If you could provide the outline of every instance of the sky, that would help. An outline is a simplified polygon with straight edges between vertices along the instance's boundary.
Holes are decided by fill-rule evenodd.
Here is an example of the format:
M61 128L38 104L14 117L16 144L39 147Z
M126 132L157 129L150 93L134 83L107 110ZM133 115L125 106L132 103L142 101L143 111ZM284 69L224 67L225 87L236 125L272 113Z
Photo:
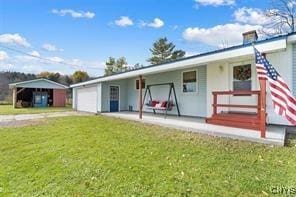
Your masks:
M71 74L77 70L87 71L92 76L98 76L104 74L104 62L111 56L117 58L124 56L130 66L139 63L145 66L150 64L146 61L150 56L149 49L156 40L161 37L166 37L175 44L177 49L185 50L187 56L194 55L223 47L230 46L242 43L242 32L259 29L268 21L264 15L264 10L270 9L269 0L160 0L44 0L0 0L0 71L16 71L28 73L38 73L43 71L58 72L62 74Z

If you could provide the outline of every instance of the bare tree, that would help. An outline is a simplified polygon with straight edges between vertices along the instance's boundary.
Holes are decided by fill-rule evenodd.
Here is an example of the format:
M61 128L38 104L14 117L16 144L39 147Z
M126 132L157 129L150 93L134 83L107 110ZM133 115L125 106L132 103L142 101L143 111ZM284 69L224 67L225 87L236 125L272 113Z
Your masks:
M260 33L269 36L277 35L295 32L295 28L296 8L296 0L271 0L271 9L270 9L266 11L267 21L265 25L263 27L259 32Z

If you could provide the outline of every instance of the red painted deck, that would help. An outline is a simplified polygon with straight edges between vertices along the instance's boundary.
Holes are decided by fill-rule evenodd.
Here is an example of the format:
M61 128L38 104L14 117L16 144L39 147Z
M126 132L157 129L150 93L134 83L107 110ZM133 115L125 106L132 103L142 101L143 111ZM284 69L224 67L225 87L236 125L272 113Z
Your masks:
M236 112L238 113L221 113L214 115L210 118L207 118L206 121L207 123L233 127L249 129L258 130L260 130L260 119L258 119L258 115L256 114L247 114Z
M260 80L260 91L225 91L213 92L213 113L212 117L206 119L206 122L212 124L227 126L241 128L256 130L261 132L261 137L265 139L266 133L266 114L265 110L266 104L266 84L265 80ZM218 96L222 95L257 95L258 101L256 105L245 105L223 104L218 104ZM240 110L234 112L232 111L218 113L218 107L226 108L251 109L255 109L257 113L249 113L238 111Z

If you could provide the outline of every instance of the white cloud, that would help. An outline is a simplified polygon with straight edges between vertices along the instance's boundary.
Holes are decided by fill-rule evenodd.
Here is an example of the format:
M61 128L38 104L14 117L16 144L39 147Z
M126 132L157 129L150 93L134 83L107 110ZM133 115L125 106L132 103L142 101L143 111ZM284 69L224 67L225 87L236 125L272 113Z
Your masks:
M41 59L36 59L42 56L40 54L38 51L31 51L33 52L28 52L29 55L17 55L10 59L12 59L16 61L14 62L30 63L32 62L41 61ZM32 57L33 56L35 57Z
M56 57L50 57L46 59L48 59L55 62L60 63L64 62L64 59L63 59L59 57L55 56Z
M115 19L115 24L122 27L131 26L133 25L133 21L127 16L121 16L120 19L116 20Z
M4 61L4 60L8 59L9 56L8 55L5 51L0 51L0 61Z
M198 42L209 45L211 46L220 47L232 46L237 44L242 43L242 33L252 30L256 30L261 28L261 26L257 25L253 25L234 23L232 24L218 25L210 28L188 27L183 33L183 38L188 41L193 42Z
M0 43L9 44L13 44L25 47L29 47L30 45L29 41L28 43L26 39L27 38L25 38L20 35L16 33L17 34L12 34L6 33L8 34L1 34L0 37Z
M159 28L163 26L164 26L164 22L160 19L158 18L156 18L152 21L154 22L149 23L148 26L151 27L155 28Z
M164 21L163 21L159 18L153 18L155 19L151 22L147 22L141 21L140 24L142 27L146 26L154 28L160 28L164 26Z
M46 43L42 45L42 49L44 49L44 50L52 52L57 51L63 51L63 49L61 49L52 44L48 43Z
M60 16L64 16L69 15L74 18L86 18L91 19L95 17L95 13L88 11L77 11L70 9L62 9L60 10L54 9L53 8L52 13Z
M54 56L50 57L44 56L37 51L28 52L28 54L32 55L36 57L41 57L39 58L35 58L31 56L13 54L7 58L5 54L0 51L0 57L4 61L0 61L0 70L4 70L17 71L28 73L33 73L37 74L43 71L56 72L68 74L72 74L75 70L84 70L88 72L92 76L99 75L103 74L104 68L104 62L98 61L93 61L89 60L89 61L77 59L78 58L72 59L67 59L62 57Z
M255 8L251 8L243 7L236 10L233 15L234 15L235 21L245 24L258 25L262 25L266 24L270 22L270 20L261 9Z
M91 69L92 73L95 70L99 71L103 71L105 67L105 62L103 61L88 61L75 58L74 59L66 60L65 62L68 64L72 65L78 69L85 69L83 70Z
M37 51L33 51L30 53L32 56L39 57L40 57L40 53Z
M195 0L195 1L197 4L198 7L200 5L205 6L228 6L235 5L235 0Z
M40 73L44 71L45 70L44 67L41 66L40 63L35 63L31 64L23 64L21 67L22 72L29 73L39 74ZM14 67L16 67L15 65Z

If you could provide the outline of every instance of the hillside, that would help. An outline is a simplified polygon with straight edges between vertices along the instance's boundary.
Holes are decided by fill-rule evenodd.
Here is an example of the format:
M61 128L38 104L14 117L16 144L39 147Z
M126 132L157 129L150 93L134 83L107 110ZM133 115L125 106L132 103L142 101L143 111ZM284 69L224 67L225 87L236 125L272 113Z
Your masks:
M34 74L27 74L19 72L0 72L0 102L3 101L7 101L5 102L11 101L11 95L8 84L17 82L22 81L35 79L38 77Z

